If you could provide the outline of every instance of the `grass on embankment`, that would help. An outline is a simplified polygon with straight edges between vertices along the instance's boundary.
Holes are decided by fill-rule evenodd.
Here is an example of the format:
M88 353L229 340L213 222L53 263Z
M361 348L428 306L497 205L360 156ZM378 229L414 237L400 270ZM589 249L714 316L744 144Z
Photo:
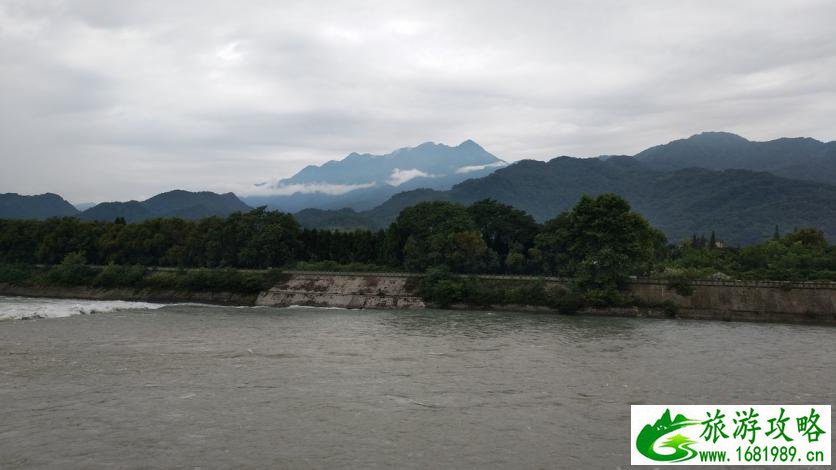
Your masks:
M454 275L443 269L429 269L424 276L411 278L407 282L407 289L419 296L425 301L441 308L457 305L463 305L474 308L495 307L512 305L521 306L544 307L567 314L571 314L590 308L625 307L654 307L673 314L675 307L670 304L649 305L626 292L615 289L582 287L569 280L563 285L545 282L540 279L496 279L468 276Z
M137 266L110 265L103 267L92 267L69 257L60 264L49 267L39 267L24 265L0 265L0 283L36 287L40 286L57 287L87 287L105 289L124 288L181 291L190 292L226 292L244 294L254 294L268 289L288 276L277 270L257 272L228 269L158 270Z
M393 273L404 272L402 269L394 268L390 266L356 262L343 264L332 261L299 261L288 266L288 270L320 272L353 272L376 273Z
M192 292L226 292L240 294L256 294L272 287L291 276L279 270L199 269L180 270L169 268L155 269L137 265L131 266L116 265L92 266L85 264L84 257L78 254L70 254L57 266L41 266L0 264L0 283L29 287L79 287L101 289L117 289L124 288L140 290ZM430 269L422 276L410 277L406 288L428 302L443 308L457 304L479 307L510 305L545 307L567 313L572 313L588 307L636 306L642 304L630 296L612 289L580 289L570 283L564 287L534 279L491 279L451 274L443 269ZM353 264L345 265L325 262L319 263L296 264L293 268L301 270L339 272L378 272L393 271L381 266Z

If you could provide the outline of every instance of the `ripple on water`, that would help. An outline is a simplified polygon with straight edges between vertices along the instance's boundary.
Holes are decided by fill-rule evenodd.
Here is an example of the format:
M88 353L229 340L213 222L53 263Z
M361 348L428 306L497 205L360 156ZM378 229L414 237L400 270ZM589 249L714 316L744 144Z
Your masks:
M0 397L4 406L0 432L0 467L14 467L17 461L33 467L257 467L584 468L625 468L629 461L627 439L630 404L801 402L832 403L836 400L836 329L821 327L665 320L566 317L538 314L425 311L369 311L219 307L173 305L153 310L121 310L117 313L30 322L0 323ZM0 311L7 311L8 300L0 299Z

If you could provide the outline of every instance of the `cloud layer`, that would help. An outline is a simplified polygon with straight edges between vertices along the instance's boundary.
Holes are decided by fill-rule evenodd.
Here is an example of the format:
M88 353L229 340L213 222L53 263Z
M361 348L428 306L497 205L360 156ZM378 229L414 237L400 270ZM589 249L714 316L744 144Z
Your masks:
M836 139L836 44L831 33L836 4L828 0L653 1L443 1L243 2L201 0L122 2L103 0L0 0L0 160L0 192L59 192L75 202L139 198L173 188L250 192L254 182L288 177L306 165L339 158L353 151L379 153L429 140L452 143L471 138L505 160L628 153L704 130L728 130L758 140L787 136L809 136L825 140Z
M464 174L482 170L489 168L497 168L502 167L507 165L507 163L503 161L504 162L498 162L489 164L481 165L473 165L461 167L456 170L455 173L460 174Z
M387 183L393 186L398 186L415 178L422 177L435 177L438 175L432 175L417 169L401 169L397 168L392 171Z
M246 194L259 196L270 195L290 195L299 193L304 194L308 194L319 193L333 195L341 195L355 190L373 188L376 184L373 182L360 184L343 184L315 183L297 184L270 186L262 186L257 190L244 193Z

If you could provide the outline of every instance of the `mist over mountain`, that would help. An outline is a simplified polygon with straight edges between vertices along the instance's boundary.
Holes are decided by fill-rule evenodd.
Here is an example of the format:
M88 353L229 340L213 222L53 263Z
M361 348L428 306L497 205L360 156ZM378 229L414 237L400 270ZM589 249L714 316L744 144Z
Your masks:
M489 174L497 168L505 166L505 162L488 152L472 140L467 140L454 147L430 142L413 147L405 147L384 155L351 153L342 160L333 160L319 166L308 166L290 178L280 180L268 188L274 194L244 197L247 203L254 206L266 205L271 208L288 211L296 211L307 208L334 209L347 207L360 210L375 207L396 193L418 188L447 189L464 180Z
M275 190L295 191L291 194L248 199L249 206L230 193L171 191L143 201L101 203L80 213L55 193L36 196L0 195L0 218L44 218L76 215L85 220L113 220L120 216L131 222L160 217L199 218L249 210L251 206L265 205L294 213L299 221L305 227L348 229L387 227L404 208L428 200L447 200L468 204L488 197L524 210L542 222L573 206L581 195L614 192L624 197L654 225L666 232L671 242L712 231L731 244L755 243L771 236L776 225L783 230L806 226L820 227L831 240L836 239L836 185L830 183L836 156L834 142L826 143L807 138L787 138L758 143L730 133L710 132L652 147L632 157L613 155L590 158L559 157L546 162L525 159L509 166L470 140L455 147L432 143L401 149L386 155L351 154L344 159L304 169L291 178L276 182Z
M78 214L78 210L60 196L56 194L50 193L29 196L12 193L0 194L0 219L32 219L41 220L53 217L57 217L72 216Z
M77 203L73 204L75 208L79 211L84 211L88 209L97 205L99 203L91 202L85 202L81 203Z
M635 158L653 169L666 171L678 169L698 167L718 170L727 169L745 169L757 171L765 171L788 178L836 184L836 141L826 143L810 138L784 138L763 142L751 141L735 134L723 132L704 132L685 139L675 140L667 144L655 146L636 154Z
M342 222L351 221L355 227L364 219L370 228L386 227L404 207L428 200L444 200L468 204L486 198L494 199L526 211L542 222L572 207L583 194L595 195L606 192L614 192L626 198L634 208L675 242L689 237L693 234L716 232L719 237L732 244L748 244L764 240L772 234L776 225L785 230L805 226L820 227L830 239L836 239L836 186L815 182L792 180L767 173L744 170L714 170L694 168L666 172L654 170L632 157L613 157L606 159L589 159L558 157L547 162L528 160L518 162L484 177L463 182L446 191L420 190L402 193L374 209L353 214L342 211L339 218L330 218L324 213L317 214L316 220L303 213L299 219L303 225L339 228Z
M209 192L192 192L180 190L175 190L157 195L144 201L112 202L100 203L80 213L79 217L83 220L89 220L112 221L118 217L122 217L128 222L136 222L152 218L167 217L177 217L185 219L197 219L212 216L226 216L234 212L243 211L248 211L252 208L245 204L232 193L220 194Z

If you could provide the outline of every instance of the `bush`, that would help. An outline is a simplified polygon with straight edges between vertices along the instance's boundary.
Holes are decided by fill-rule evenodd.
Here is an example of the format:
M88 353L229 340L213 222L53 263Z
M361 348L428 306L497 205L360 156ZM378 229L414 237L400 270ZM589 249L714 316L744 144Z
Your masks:
M380 265L365 263L354 262L345 264L341 264L334 261L318 261L314 262L308 261L299 261L291 266L292 270L307 271L338 272L391 272L395 271L393 268Z
M167 290L175 290L180 289L180 285L179 281L180 277L177 272L165 272L162 271L158 272L153 272L146 275L142 282L143 286L154 289Z
M692 279L684 274L680 273L678 274L668 276L666 288L674 292L683 297L692 295L694 291L692 284L691 286Z
M553 292L548 296L549 300L549 305L557 309L560 313L569 314L574 314L586 308L593 307L600 308L634 306L639 304L638 300L627 294L614 288L587 288L575 282L571 282L567 288L558 290Z
M286 280L290 276L277 269L265 272L253 272L230 269L210 269L170 271L150 271L141 265L129 266L111 264L103 268L94 268L84 264L84 257L77 253L66 256L62 263L47 269L42 269L27 265L0 264L0 283L66 286L84 286L102 288L144 288L161 290L220 291L240 293L258 293Z
M0 283L19 284L23 284L31 280L34 275L34 271L32 267L26 265L12 264L0 264Z
M508 303L506 289L494 282L488 281L474 277L464 279L463 290L463 302L470 305L480 306L499 305Z
M147 270L141 266L124 266L111 264L106 267L97 275L93 281L95 287L109 288L122 287L137 287L142 284Z
M232 292L253 293L258 293L272 286L272 283L268 283L266 275L255 273L244 272L238 274L237 281L231 290Z
M410 281L410 288L426 301L444 307L458 303L474 306L509 305L543 306L557 309L561 313L572 314L587 306L610 306L628 304L630 300L625 298L618 291L601 289L597 290L582 290L576 287L568 289L560 288L548 289L543 281L515 281L484 279L473 277L466 278L453 275L444 267L429 269L425 276L416 281Z
M585 305L583 296L576 291L567 289L563 289L552 294L550 301L550 306L556 309L560 313L570 315L579 312Z
M446 307L453 303L461 302L462 298L462 283L455 280L442 280L433 285L430 298L441 307Z
M145 276L142 283L147 288L167 290L207 291L246 293L256 293L266 289L278 282L280 278L287 276L276 270L267 273L245 272L229 269L201 269L189 271L161 271L153 272Z
M528 305L549 305L549 300L543 281L534 281L532 282L527 282L517 287L508 288L505 292L505 303L511 304Z
M587 289L579 292L584 307L598 307L602 308L606 307L621 306L626 303L624 298L618 290L613 288L600 288L596 289Z
M51 284L66 286L71 286L90 285L97 274L97 270L86 265L86 260L83 254L75 252L65 256L61 263L51 268L46 275L46 280Z
M458 302L462 300L462 284L460 280L450 274L449 270L445 267L435 267L427 270L424 276L418 281L417 294L426 301L437 304L442 307L446 307L453 303Z
M265 275L258 273L244 272L228 269L202 269L200 270L188 271L183 274L178 284L182 289L193 291L222 291L248 293L258 293L266 288Z
M675 303L670 300L665 300L667 301L662 302L661 307L664 313L670 317L675 317L678 313L678 308Z

